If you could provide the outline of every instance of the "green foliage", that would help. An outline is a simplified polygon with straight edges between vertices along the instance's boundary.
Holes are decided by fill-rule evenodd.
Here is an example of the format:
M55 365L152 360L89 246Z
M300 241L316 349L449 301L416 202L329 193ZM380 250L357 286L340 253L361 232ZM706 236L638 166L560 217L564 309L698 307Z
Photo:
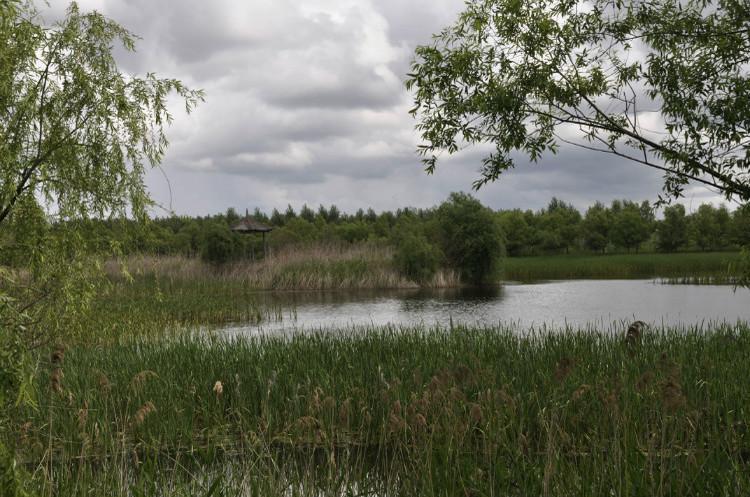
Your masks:
M640 205L633 202L626 201L621 204L617 204L613 205L613 224L611 230L611 234L612 240L615 244L625 248L629 251L633 249L637 252L641 244L649 238L652 232L653 220L653 215L647 202Z
M687 243L687 220L684 206L680 204L675 205L664 208L664 218L658 225L659 244L659 249L666 252L673 252Z
M587 210L582 225L582 229L585 247L591 250L599 252L604 252L610 241L611 217L610 213L604 205L599 202L597 202Z
M563 250L567 252L576 245L580 232L581 216L577 209L573 206L553 197L546 210L540 213L539 226L542 247L547 250L556 251Z
M421 283L428 282L435 274L438 268L440 257L439 252L423 235L408 233L399 242L394 258L394 263L401 274L414 281Z
M509 256L529 255L535 244L534 236L535 238L534 214L530 211L524 212L519 209L507 211L501 211L498 216L499 221L505 240L506 249Z
M443 497L473 495L541 496L545 495L599 497L603 494L645 496L738 496L750 493L750 474L747 470L747 393L750 389L750 330L746 324L714 324L700 327L649 328L637 346L623 344L624 326L529 331L511 326L442 328L388 326L323 330L319 333L234 338L189 334L177 339L141 339L74 347L66 353L63 397L39 384L40 409L17 413L16 423L31 422L23 455L35 466L52 454L54 495L165 496L204 495L219 474L232 483L225 495L362 495Z
M217 265L221 265L231 260L236 255L236 246L233 233L225 226L217 225L213 225L206 234L204 239L201 254L201 258L205 261Z
M18 461L6 442L10 438L7 427L8 402L25 402L23 376L32 370L37 348L63 337L70 338L80 331L93 296L102 288L100 265L88 250L101 241L97 237L87 238L94 226L85 222L91 215L100 218L130 215L142 220L150 203L144 184L145 167L159 165L168 143L163 129L173 120L166 106L171 93L182 99L188 111L203 98L202 92L189 90L176 79L157 79L152 73L140 78L120 71L112 54L116 44L132 51L136 37L116 23L95 12L83 14L73 2L64 18L53 26L46 25L34 9L33 2L0 2L0 203L0 263L22 266L24 270L11 274L0 267L0 399L0 491L2 495L19 496ZM44 206L54 206L55 224L50 224Z
M455 23L439 33L430 45L418 47L406 87L415 95L412 113L420 119L417 127L425 143L418 148L429 173L435 169L439 152L455 153L469 144L491 143L495 150L486 156L477 188L514 167L518 154L534 162L559 149L560 132L575 127L582 131L574 143L621 156L665 172L663 189L668 197L680 196L688 180L714 186L727 197L750 201L750 158L746 124L750 118L749 80L750 32L747 28L747 6L744 2L655 0L647 2L612 2L608 0L469 0ZM639 112L646 108L665 124L656 137L642 127Z
M694 214L690 216L690 224L689 229L690 233L690 237L699 248L705 251L716 247L714 246L720 238L720 231L721 227L718 222L716 209L710 204L702 204Z
M460 271L463 279L471 284L480 284L494 282L498 275L502 258L504 254L503 237L499 224L491 211L470 195L463 193L452 193L449 197L437 210L436 217L440 234L440 246L450 266Z

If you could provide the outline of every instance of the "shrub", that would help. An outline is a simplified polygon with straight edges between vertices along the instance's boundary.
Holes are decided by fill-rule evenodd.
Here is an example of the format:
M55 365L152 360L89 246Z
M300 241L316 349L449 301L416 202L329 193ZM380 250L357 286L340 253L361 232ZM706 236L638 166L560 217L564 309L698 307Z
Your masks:
M432 278L437 270L440 257L439 252L434 246L430 244L423 235L407 234L399 242L394 258L396 266L399 272L406 277L412 280L420 283L428 281Z
M232 259L235 253L235 246L232 234L226 226L213 225L205 236L201 252L201 258L205 261L215 265L220 265L225 263Z
M452 193L449 198L438 208L437 215L439 226L441 247L449 265L461 272L462 280L472 284L482 284L494 282L498 276L504 251L502 231L496 217L489 208L484 207L477 199L466 193Z

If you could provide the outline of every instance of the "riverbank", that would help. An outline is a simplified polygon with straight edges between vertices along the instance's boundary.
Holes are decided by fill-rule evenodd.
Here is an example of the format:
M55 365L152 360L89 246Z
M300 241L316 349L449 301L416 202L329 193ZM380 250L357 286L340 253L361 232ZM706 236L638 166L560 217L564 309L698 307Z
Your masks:
M209 285L213 283L258 290L326 290L424 288L453 288L461 286L460 275L455 271L441 268L430 281L418 283L399 274L393 263L393 251L387 247L363 244L347 246L315 246L282 251L259 261L240 261L216 267L199 259L180 256L130 256L121 263L109 262L106 266L107 273L114 282L124 281L122 267L136 279L168 282L173 284ZM655 278L669 283L726 284L731 282L727 271L730 264L739 262L739 252L700 252L698 253L587 255L565 255L503 258L502 279L513 281L532 281L574 279L642 279Z
M529 332L506 327L435 329L390 327L348 330L290 337L236 338L189 336L160 340L127 340L117 345L76 347L51 353L34 391L39 406L15 412L19 454L37 476L26 483L38 487L48 477L58 495L148 495L168 488L173 495L243 494L252 495L465 495L691 495L746 494L750 489L750 442L746 408L750 403L750 326L741 324L648 330L640 343L626 344L623 328Z
M670 283L708 283L727 284L731 282L727 272L730 264L739 262L740 252L693 252L689 253L657 253L635 254L593 255L567 255L504 258L504 280L529 281L571 279L618 279L651 278L663 279Z

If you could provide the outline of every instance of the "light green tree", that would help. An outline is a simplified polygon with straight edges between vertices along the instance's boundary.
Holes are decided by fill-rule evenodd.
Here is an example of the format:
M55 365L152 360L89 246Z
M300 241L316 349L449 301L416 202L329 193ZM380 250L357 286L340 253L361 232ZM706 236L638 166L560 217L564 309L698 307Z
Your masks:
M429 46L419 46L406 84L415 97L412 112L420 120L417 126L424 142L419 149L428 171L434 170L439 152L454 153L470 144L490 143L495 149L485 157L476 187L496 179L522 156L536 162L565 142L623 157L663 172L666 197L679 196L689 181L715 187L727 197L750 201L750 144L748 140L750 51L747 2L735 0L657 0L647 1L597 0L468 0L456 23L440 32ZM652 122L664 122L655 130Z
M0 267L0 401L0 411L25 400L24 364L33 360L31 350L75 331L97 286L98 262L90 257L76 221L96 217L132 216L143 220L151 203L143 183L146 168L159 165L168 144L164 131L173 118L166 106L170 93L181 97L188 112L203 98L202 92L188 89L179 80L158 78L152 74L137 78L120 71L111 52L117 43L132 51L136 36L99 13L82 13L73 2L63 20L51 26L44 25L30 1L0 1L0 245L0 252L24 244L23 260L9 261L24 266L23 286L16 270ZM19 495L12 452L1 444L6 434L4 416L0 413L0 480L2 495ZM53 229L63 222L64 229Z

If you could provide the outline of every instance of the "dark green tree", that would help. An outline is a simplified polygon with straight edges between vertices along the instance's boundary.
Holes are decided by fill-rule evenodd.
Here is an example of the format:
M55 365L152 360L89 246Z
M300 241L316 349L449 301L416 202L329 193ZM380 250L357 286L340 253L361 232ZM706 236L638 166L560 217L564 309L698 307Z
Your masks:
M673 252L684 246L688 240L688 222L685 213L685 207L681 204L676 204L664 208L664 219L658 223L658 246L660 250L667 252Z
M202 247L201 256L203 260L217 266L224 264L231 260L235 255L235 250L236 246L233 234L226 225L214 224L206 232Z
M449 265L459 271L465 281L474 284L484 284L496 281L504 252L502 231L493 212L481 204L477 199L465 193L452 193L446 201L440 205L436 213L440 234L440 246Z
M611 216L609 210L600 202L596 202L593 206L589 207L582 222L582 229L584 245L587 248L599 252L604 252L610 241L609 237L611 226Z
M430 243L424 235L417 233L408 232L399 240L394 257L394 263L399 272L408 278L419 283L426 283L430 281L437 271L440 259L440 255L439 250Z
M633 202L623 200L622 204L613 202L612 212L613 214L613 222L611 232L611 237L614 244L624 248L629 252L634 249L637 253L643 242L649 239L651 233L652 217L648 210L643 208L643 206Z
M720 237L720 228L717 217L716 209L711 204L701 204L697 211L689 216L689 231L691 240L702 250L706 251L718 245Z
M509 256L528 255L532 250L534 232L532 227L528 224L526 215L520 209L498 212L498 218L504 237L506 250Z
M315 218L315 214L313 210L305 204L301 208L299 217L311 223L314 222Z

